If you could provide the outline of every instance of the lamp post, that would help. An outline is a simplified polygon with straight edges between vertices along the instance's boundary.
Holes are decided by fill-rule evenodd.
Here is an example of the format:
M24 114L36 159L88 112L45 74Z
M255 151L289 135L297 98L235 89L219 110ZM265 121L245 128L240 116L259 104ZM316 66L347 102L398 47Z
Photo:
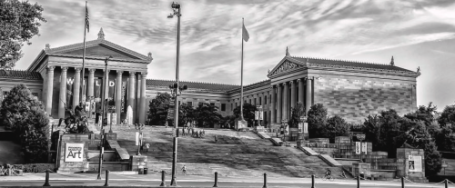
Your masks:
M103 109L102 120L101 125L101 129L100 134L101 132L100 145L99 166L98 169L98 175L97 179L101 180L101 173L104 148L103 146L104 136L104 124L106 120L105 121L106 105L105 96L107 92L106 90L108 82L107 80L108 76L107 68L109 59L113 58L110 56L105 59L105 67L104 76L103 78L104 82L102 96L102 101L101 99L102 104L101 105Z
M175 129L174 127L173 150L172 173L171 186L177 186L177 183L175 177L176 170L177 152L178 134L177 136L178 122L178 104L179 106L178 99L178 94L182 91L179 91L180 88L179 83L179 62L180 40L180 25L181 9L180 4L173 2L171 6L172 10L173 8L173 13L172 13L167 17L172 19L175 14L177 17L177 37L176 58L176 82L171 89L171 91L174 96L175 103L174 118L174 122Z

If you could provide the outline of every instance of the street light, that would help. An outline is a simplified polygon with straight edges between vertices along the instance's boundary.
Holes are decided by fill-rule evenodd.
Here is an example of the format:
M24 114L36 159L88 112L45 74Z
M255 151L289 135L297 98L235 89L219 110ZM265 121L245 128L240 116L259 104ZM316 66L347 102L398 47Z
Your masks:
M105 119L106 107L105 100L107 91L106 90L108 82L107 80L108 78L107 68L109 59L113 58L110 56L105 58L105 65L104 78L103 76L104 82L102 96L102 101L101 99L102 104L101 105L103 109L100 134L101 134L100 143L99 165L98 170L98 175L97 179L100 180L101 180L101 174L102 164L104 149L104 143L103 145L104 137L104 124L106 120Z
M186 89L186 86L185 86L181 88L179 85L179 61L180 39L180 23L181 11L180 4L173 2L171 6L172 10L173 8L173 13L172 13L167 17L172 19L174 15L176 15L178 20L177 25L177 37L176 58L176 83L171 87L170 85L171 93L175 96L174 98L175 102L174 119L175 124L174 122L175 129L174 127L173 150L172 173L171 186L177 186L177 183L175 177L176 172L177 150L178 137L177 133L178 125L178 108L179 110L178 95L182 92L178 90Z

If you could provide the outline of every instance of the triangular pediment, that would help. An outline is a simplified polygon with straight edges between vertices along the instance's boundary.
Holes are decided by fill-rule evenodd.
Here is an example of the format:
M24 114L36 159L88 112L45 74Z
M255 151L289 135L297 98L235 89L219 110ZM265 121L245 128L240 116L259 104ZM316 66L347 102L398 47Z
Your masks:
M106 57L111 56L115 59L133 60L142 61L151 61L153 58L149 56L146 56L128 49L119 45L113 43L103 39L97 39L99 40L90 41L86 42L86 57ZM55 48L47 49L45 51L47 55L60 55L69 56L82 57L84 50L84 43L77 43L79 44L74 44Z
M298 62L291 59L289 59L285 57L276 65L268 75L268 77L271 77L277 75L295 70L300 68L305 67L305 66Z
M102 57L106 57L111 56L114 58L119 59L134 59L139 60L141 59L132 55L109 47L102 44L86 48L86 56ZM72 55L78 55L82 56L84 50L82 49L77 49L75 50L67 51L61 54Z

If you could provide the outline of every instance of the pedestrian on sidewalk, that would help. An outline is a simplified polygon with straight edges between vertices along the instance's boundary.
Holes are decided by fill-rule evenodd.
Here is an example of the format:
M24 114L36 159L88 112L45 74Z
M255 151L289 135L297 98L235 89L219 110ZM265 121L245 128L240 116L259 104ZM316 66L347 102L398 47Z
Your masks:
M186 175L186 169L187 171L186 166L187 165L183 165L182 169L181 169L184 175Z

